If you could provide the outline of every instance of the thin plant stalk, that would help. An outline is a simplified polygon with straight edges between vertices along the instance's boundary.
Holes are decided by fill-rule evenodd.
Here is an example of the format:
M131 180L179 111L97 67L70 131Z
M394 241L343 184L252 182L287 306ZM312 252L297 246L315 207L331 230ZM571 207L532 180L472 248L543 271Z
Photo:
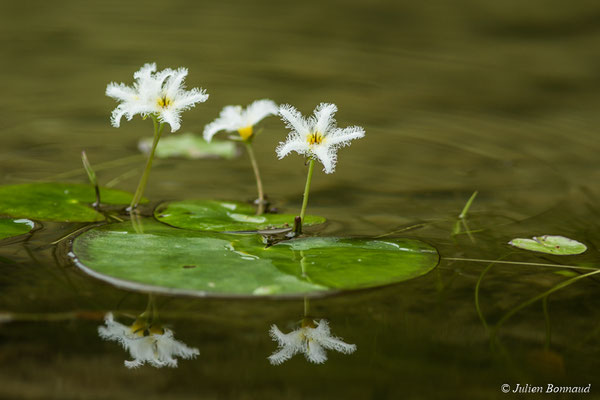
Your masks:
M308 202L310 188L314 166L315 160L311 157L309 164L309 168L303 197L303 201L300 215L300 219L299 232L302 233L302 225L304 221L305 214Z
M247 152L249 156L255 176L257 188L258 196L258 205L256 215L262 215L265 211L265 200L261 177L257 161L251 143L246 141L245 144L246 144Z
M82 162L90 183L94 186L96 199L92 206L96 209L98 209L100 205L100 193L99 186L97 180L96 175L88 159L85 151L82 151Z
M152 147L147 161L146 166L137 188L129 208L131 210L136 209L143 196L143 193L145 189L151 168L156 148L161 136L164 125L163 123L159 123L156 117L153 116L152 118L154 125L154 137Z
M468 212L474 200L478 193L477 189L471 196L468 200L459 216L460 219L462 219L466 218Z

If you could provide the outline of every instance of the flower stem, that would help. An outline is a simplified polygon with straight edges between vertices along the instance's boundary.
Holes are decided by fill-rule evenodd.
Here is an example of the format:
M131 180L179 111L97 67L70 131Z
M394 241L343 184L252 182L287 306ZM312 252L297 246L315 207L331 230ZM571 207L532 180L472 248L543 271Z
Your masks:
M309 164L309 168L303 197L303 201L300 216L300 222L298 230L300 234L302 231L302 225L304 221L305 213L307 207L310 187L313 173L315 160L311 158Z
M256 215L262 215L265 211L265 201L263 187L258 165L252 146L250 142L246 141L245 144L246 144L247 152L249 156L255 176L258 194L258 205Z
M142 198L147 182L152 165L153 160L156 148L161 136L164 125L163 123L159 123L156 117L152 115L152 119L154 124L154 137L152 147L144 171L137 188L129 208L131 210L135 209L138 205Z

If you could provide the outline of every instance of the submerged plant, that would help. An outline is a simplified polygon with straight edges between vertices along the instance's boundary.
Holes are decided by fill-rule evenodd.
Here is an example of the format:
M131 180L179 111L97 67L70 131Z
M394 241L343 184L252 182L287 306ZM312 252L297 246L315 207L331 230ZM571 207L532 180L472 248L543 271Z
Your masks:
M332 335L327 321L323 319L318 321L305 317L302 321L302 327L287 334L282 333L276 325L272 325L269 333L274 341L278 341L279 349L270 356L268 358L272 365L278 365L286 361L298 353L303 353L308 361L319 364L324 363L327 359L327 355L324 349L331 349L346 354L351 354L357 349L356 345L345 343L342 339Z
M150 63L145 65L134 74L135 81L132 87L124 84L111 83L107 86L106 95L121 102L112 112L111 121L114 127L120 127L120 120L124 116L130 121L137 113L144 118L150 117L154 124L154 139L145 169L129 208L136 208L142 197L152 164L154 154L165 124L169 124L172 133L180 129L181 119L181 112L195 106L196 103L206 101L208 97L205 90L196 88L185 90L184 80L188 72L186 68L179 68L175 70L168 68L157 73L155 63Z
M334 115L337 111L337 105L328 103L321 103L315 108L313 116L306 118L294 107L286 104L280 106L279 113L286 125L291 131L287 138L286 142L281 142L276 150L279 160L294 151L307 157L309 166L297 233L300 233L306 210L315 159L322 163L324 172L328 174L334 172L337 160L337 152L339 148L350 145L352 140L364 137L365 133L364 128L357 126L353 126L342 129L337 127Z
M252 141L256 134L255 129L255 125L267 116L278 114L278 106L272 101L268 99L256 100L244 109L240 106L225 106L217 119L205 126L203 134L206 141L210 142L213 136L219 132L224 131L238 134L240 136L230 136L230 140L243 141L246 147L256 179L258 195L257 204L257 215L262 215L266 208L267 203L265 197L257 161L252 146Z

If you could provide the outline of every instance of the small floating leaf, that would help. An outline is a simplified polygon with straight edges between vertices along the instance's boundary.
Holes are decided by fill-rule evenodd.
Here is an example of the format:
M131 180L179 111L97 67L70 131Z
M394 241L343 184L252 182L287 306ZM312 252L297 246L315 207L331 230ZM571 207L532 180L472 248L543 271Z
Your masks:
M272 227L280 228L286 224L293 226L295 215L287 214L273 214L269 213L257 216L254 207L245 203L209 200L191 200L160 204L155 211L155 217L160 221L175 227L194 230L213 231L233 231L256 230ZM326 218L317 216L307 215L304 224L306 226L324 223Z
M0 186L0 213L11 217L26 218L49 221L82 222L102 221L105 217L90 206L96 201L95 189L92 185L61 183L31 183L14 185ZM100 188L102 204L125 205L131 201L132 195L124 191Z
M210 142L205 141L202 137L191 133L184 133L182 134L169 136L162 139L158 145L155 153L156 157L160 158L181 157L191 159L213 158L218 157L229 159L235 158L238 153L235 143L228 141L224 141L214 140ZM139 141L138 148L144 153L149 153L152 146L153 138L145 138Z
M509 244L516 247L527 250L557 255L573 255L580 254L586 251L587 248L584 244L572 239L563 236L547 235L537 237L533 237L533 239L529 239L517 238L510 241Z
M35 224L31 220L25 219L10 219L2 218L0 221L0 239L3 239L11 237L17 236L28 233L34 228Z
M241 296L322 294L332 291L380 286L421 276L434 268L439 260L437 250L422 242L405 239L371 240L365 239L307 238L284 242L265 249L259 235L239 235L193 231L173 228L146 218L134 227L130 222L126 222L92 228L75 239L72 254L77 265L91 275L119 286L139 290L198 295Z

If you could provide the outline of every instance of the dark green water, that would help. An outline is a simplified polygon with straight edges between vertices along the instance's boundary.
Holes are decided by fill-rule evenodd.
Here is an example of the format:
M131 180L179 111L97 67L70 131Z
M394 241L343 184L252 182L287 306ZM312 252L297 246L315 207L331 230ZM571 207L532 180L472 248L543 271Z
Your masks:
M451 261L447 258L496 259L541 263L598 266L599 262L598 128L600 121L600 4L596 2L437 0L425 2L384 1L118 2L39 1L2 4L0 8L1 135L0 163L2 184L47 180L85 182L79 154L85 148L93 165L137 155L137 139L151 135L151 124L138 118L112 129L108 119L115 102L103 94L108 82L131 82L131 74L146 62L156 61L159 67L189 67L188 87L206 87L211 99L183 115L182 131L200 132L226 104L245 104L263 96L294 105L307 114L321 101L337 103L339 125L363 125L368 135L340 152L338 168L333 175L315 174L309 211L331 220L323 234L378 235L409 227L399 234L436 245L444 259L436 270L419 279L383 288L311 301L312 315L329 320L333 333L359 348L352 356L329 351L325 365L310 364L300 355L279 366L271 366L266 358L277 348L267 333L272 323L288 332L302 316L303 301L202 299L158 297L161 319L175 331L176 338L201 351L196 360L180 360L178 368L125 368L122 361L131 357L114 342L103 341L96 332L107 310L135 316L146 308L147 295L119 290L83 274L63 257L69 249L48 245L79 226L49 223L26 241L3 242L0 251L0 312L20 317L0 326L0 397L34 399L272 399L518 398L501 392L501 385L592 385L590 392L572 398L599 398L600 280L585 278L549 296L545 314L541 300L519 311L499 328L495 346L475 309L475 286L488 263ZM146 194L154 201L190 198L251 199L256 189L246 157L233 160L163 161L155 165ZM509 264L492 266L481 282L478 301L490 329L515 307L568 279L554 268ZM256 143L268 195L287 212L299 209L306 171L299 156L277 161L274 149L287 133L273 117ZM554 257L516 251L505 244L510 238L559 233L585 242L589 249L583 256ZM140 158L97 172L103 184L119 177L116 188L134 191L143 162ZM474 234L451 235L458 213L474 190L480 190L467 222Z

